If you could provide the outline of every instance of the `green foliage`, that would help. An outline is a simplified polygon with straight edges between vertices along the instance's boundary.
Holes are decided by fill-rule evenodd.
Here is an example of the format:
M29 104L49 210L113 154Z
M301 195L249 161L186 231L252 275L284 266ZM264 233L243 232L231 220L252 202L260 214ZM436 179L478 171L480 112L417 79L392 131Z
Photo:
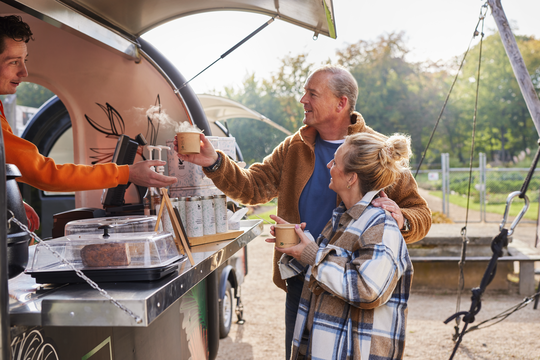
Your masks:
M299 102L298 96L303 92L303 85L313 65L306 62L304 53L295 57L287 56L282 60L282 64L277 72L268 80L257 81L254 74L247 77L244 81L240 89L225 88L226 96L260 113L293 133L302 126L303 112L303 107ZM244 156L246 163L250 165L255 162L259 162L275 148L279 143L285 139L286 134L264 123L252 120L240 119L228 120L228 125L231 132L236 138Z
M272 206L268 206L269 210L263 213L257 214L259 215L252 215L248 216L248 219L257 220L263 219L266 223L274 223L276 222L269 217L271 215L276 215L276 208L274 203ZM262 205L265 206L267 205Z
M482 46L482 61L480 65L480 82L479 87L477 82L480 48L480 43L471 49L457 83L454 93L453 108L459 107L458 116L450 119L453 131L460 129L463 133L461 137L464 146L458 150L458 154L450 152L453 156L463 157L463 149L470 149L471 137L466 135L472 133L472 123L477 87L478 86L478 103L475 151L487 153L489 161L495 164L506 164L512 161L514 157L527 148L536 148L537 134L514 74L498 33L485 37ZM540 41L530 37L517 36L516 40L521 51L537 92L540 90Z
M250 119L234 119L228 121L228 127L229 129L236 139L241 150L245 161L248 166L256 162L260 162L266 156L271 153L274 148L282 141L283 141L286 135L282 132L264 123Z
M506 207L506 194L504 201L496 203L488 203L486 206L486 212L490 213L499 214L501 215L501 221ZM533 220L537 220L538 210L539 205L538 202L531 201L529 209L524 215L524 219ZM517 197L510 205L509 216L513 217L519 214L523 207L524 202ZM465 209L467 206L467 200L466 196L455 194L450 194L449 199L450 203L457 205ZM469 203L469 208L478 211L480 210L480 204L478 200L472 199ZM442 198L442 191L431 191L429 194Z
M27 82L23 82L17 89L17 105L39 108L39 107L53 96L55 94L46 88L36 84Z
M392 33L381 37L374 41L360 41L337 52L338 63L349 69L358 82L359 90L357 109L364 117L368 125L380 132L389 135L397 132L411 135L414 154L419 158L429 135L430 125L436 116L437 108L441 101L446 73L435 64L427 64L411 63L406 61L406 56L409 52L405 44L404 33Z
M418 163L430 138L432 130L440 113L463 55L456 56L455 61L448 63L411 62L407 60L408 52L404 33L390 33L372 41L360 41L337 51L337 62L351 71L359 86L359 94L356 108L364 117L367 124L376 130L388 135L399 132L411 135L414 156L412 163ZM486 152L489 163L495 166L524 161L522 154L527 149L536 149L537 134L498 34L488 35L483 39L474 159L478 158L478 152ZM303 107L299 102L305 80L314 66L306 61L307 54L285 56L277 72L268 79L257 80L254 74L246 78L239 89L226 88L225 95L257 111L294 133L302 125ZM469 165L471 141L477 85L478 60L480 52L480 44L477 37L477 44L470 50L448 102L423 164L423 169L439 166L441 153L450 153L450 167L463 167ZM256 121L234 119L228 125L238 140L248 164L262 160L286 136L282 133ZM540 41L533 37L517 36L516 39L536 90L540 92Z

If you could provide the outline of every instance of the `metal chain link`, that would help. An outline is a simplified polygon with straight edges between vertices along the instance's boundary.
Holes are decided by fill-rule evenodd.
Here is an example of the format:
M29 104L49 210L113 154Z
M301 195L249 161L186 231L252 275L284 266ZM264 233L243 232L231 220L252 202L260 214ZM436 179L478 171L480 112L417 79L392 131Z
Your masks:
M33 239L42 244L46 248L56 257L63 263L75 272L77 276L78 276L87 282L93 289L97 290L100 294L106 298L116 306L130 316L135 320L137 324L141 324L143 322L142 318L137 315L132 311L109 295L106 291L98 286L99 285L86 276L83 272L78 269L61 255L50 247L46 242L41 239L33 232L29 230L27 226L22 223L17 219L15 217L12 211L8 209L11 214L11 218L7 220L9 225L12 221L13 222L18 225L21 229L30 235Z

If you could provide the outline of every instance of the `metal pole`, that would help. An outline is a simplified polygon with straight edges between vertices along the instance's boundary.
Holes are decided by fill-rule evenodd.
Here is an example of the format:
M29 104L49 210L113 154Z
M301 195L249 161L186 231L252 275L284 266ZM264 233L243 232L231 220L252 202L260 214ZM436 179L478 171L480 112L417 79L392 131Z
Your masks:
M449 153L445 153L446 160L445 165L446 163L446 175L447 173L446 180L447 184L446 185L447 193L446 212L448 217L450 217L451 216L450 211L450 196L451 192L450 185L450 166Z
M507 19L501 4L500 0L488 0L494 18L498 28L502 42L506 51L521 91L537 131L540 137L540 101L537 95L526 67Z
M446 199L446 179L445 154L441 154L441 165L442 185L442 213L447 216L446 211L446 205L445 207Z
M6 180L6 175L5 158L3 138L3 132L0 130L0 220L2 223L0 226L0 360L11 360L10 335L9 305L8 284L7 243L7 203Z
M479 164L480 176L479 180L480 186L480 222L485 221L486 215L486 153L479 153Z

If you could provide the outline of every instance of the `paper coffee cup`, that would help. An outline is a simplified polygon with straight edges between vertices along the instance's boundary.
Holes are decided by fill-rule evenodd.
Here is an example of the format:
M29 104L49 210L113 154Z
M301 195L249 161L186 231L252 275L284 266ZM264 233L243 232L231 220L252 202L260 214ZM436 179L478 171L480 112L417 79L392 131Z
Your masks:
M177 132L178 150L178 154L200 154L200 132Z
M299 239L295 231L295 224L274 224L275 235L276 239L275 246L282 248L288 248L296 245L299 243Z

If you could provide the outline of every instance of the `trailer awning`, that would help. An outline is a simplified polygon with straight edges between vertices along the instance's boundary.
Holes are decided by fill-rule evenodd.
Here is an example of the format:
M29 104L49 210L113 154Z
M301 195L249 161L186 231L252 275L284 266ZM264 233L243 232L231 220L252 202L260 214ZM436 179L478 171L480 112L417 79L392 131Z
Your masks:
M137 37L160 25L181 17L201 13L215 11L243 11L265 14L272 17L279 15L280 19L304 28L311 30L316 34L321 34L336 39L335 21L333 7L333 0L196 0L183 0L179 1L161 0L56 0L62 3L110 28L132 36ZM225 12L222 16L227 16Z

